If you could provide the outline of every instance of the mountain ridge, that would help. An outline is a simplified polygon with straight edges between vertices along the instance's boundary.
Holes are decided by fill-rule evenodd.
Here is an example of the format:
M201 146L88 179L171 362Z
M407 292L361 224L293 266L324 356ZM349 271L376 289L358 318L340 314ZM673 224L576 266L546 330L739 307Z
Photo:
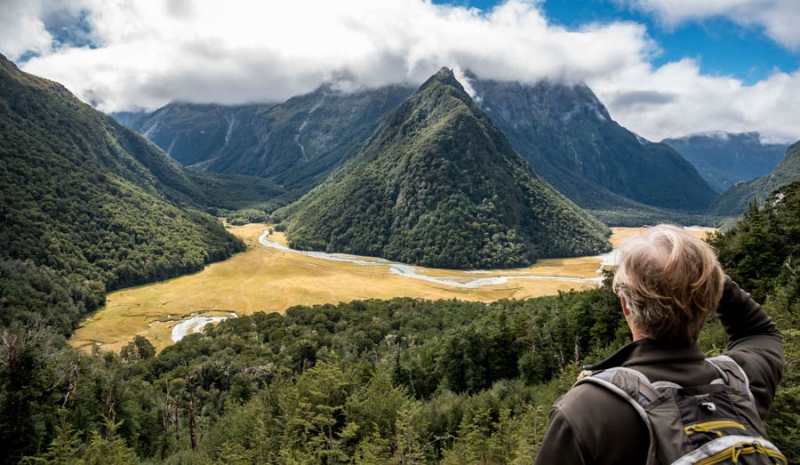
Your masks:
M331 251L383 257L406 263L448 268L479 268L525 266L539 257L578 255L606 250L608 230L598 221L579 209L532 172L529 166L513 149L496 124L478 108L449 69L444 68L428 80L380 126L358 154L321 185L294 204L279 212L287 216L287 239L293 248Z
M670 138L660 141L675 149L695 167L704 179L719 192L723 192L739 181L747 181L770 173L784 157L789 144L763 143L759 132L733 133L714 131L715 132L693 134L678 138Z
M82 313L92 310L103 303L105 291L169 278L202 269L205 264L223 259L244 248L243 242L227 233L219 221L189 206L199 207L207 198L188 173L152 143L76 98L61 85L20 71L12 62L0 55L0 185L0 258L4 269L17 270L3 277L5 291L0 303L4 319L11 315L25 321L54 320L63 333L69 333ZM68 316L53 310L51 301L31 303L32 295L45 295L53 287L62 288L75 297ZM43 288L40 294L27 289Z
M581 206L588 209L631 208L637 203L663 209L702 213L718 195L686 160L667 145L649 142L621 126L613 120L604 105L585 84L567 85L542 81L532 84L509 81L484 80L471 73L466 74L481 106L497 123L520 154L546 179L561 192Z
M748 181L736 183L721 196L710 208L711 214L737 216L746 211L751 203L762 205L775 190L800 179L800 140L788 148L784 157L776 167L767 175Z

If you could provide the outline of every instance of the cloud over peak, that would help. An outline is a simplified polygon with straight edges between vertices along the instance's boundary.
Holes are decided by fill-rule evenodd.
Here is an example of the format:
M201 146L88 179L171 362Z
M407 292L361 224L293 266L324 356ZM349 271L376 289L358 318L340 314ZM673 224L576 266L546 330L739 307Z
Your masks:
M683 134L692 130L759 130L789 138L800 135L784 123L766 124L758 114L710 98L736 100L752 94L781 95L797 101L799 76L779 73L749 88L734 79L703 76L690 59L655 68L649 62L660 51L643 24L626 21L595 23L572 29L550 23L539 0L509 0L486 12L459 6L437 5L425 0L346 1L294 0L290 2L171 0L162 3L141 0L8 0L10 6L0 11L0 51L14 60L36 55L23 63L23 70L62 82L78 96L105 111L154 109L174 100L202 103L276 102L314 89L324 82L337 81L350 88L400 83L419 84L443 66L470 71L483 78L532 82L545 78L588 83L608 106L612 116L626 126L651 139ZM680 113L705 107L697 116L721 113L722 119L692 122L700 127L686 125ZM627 0L654 10L657 0ZM763 113L773 109L762 102Z

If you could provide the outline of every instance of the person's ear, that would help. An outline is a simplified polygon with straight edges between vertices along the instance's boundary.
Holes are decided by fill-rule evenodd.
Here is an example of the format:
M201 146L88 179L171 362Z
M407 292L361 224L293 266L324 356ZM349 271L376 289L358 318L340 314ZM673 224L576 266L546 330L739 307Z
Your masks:
M630 316L630 311L628 307L626 299L624 295L625 294L620 293L619 296L621 305L623 312L626 317Z

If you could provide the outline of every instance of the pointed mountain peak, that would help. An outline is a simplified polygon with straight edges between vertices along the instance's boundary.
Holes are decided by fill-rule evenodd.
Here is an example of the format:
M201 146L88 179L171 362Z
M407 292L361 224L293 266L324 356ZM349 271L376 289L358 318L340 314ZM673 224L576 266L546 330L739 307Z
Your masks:
M435 84L442 84L456 89L461 92L466 93L463 86L456 78L452 70L446 67L442 67L439 71L428 79L419 89L421 92L431 87Z
M527 266L539 257L568 256L595 254L608 248L605 226L582 211L533 174L527 164L512 148L503 134L485 113L478 108L449 69L443 68L425 83L388 118L352 162L322 185L288 208L287 240L293 248L376 256L417 265L465 269Z

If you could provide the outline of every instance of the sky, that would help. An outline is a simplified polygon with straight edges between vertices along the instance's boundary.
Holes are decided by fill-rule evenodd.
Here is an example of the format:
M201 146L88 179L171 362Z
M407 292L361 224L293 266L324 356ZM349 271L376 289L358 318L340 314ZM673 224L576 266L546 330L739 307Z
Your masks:
M467 70L482 78L535 82L541 80L587 84L606 105L614 121L652 141L702 132L760 132L764 142L795 142L800 137L800 0L225 0L0 0L0 52L27 72L62 83L78 97L105 112L154 110L171 101L231 104L286 101L289 97L308 92L329 81L345 91L396 83L420 84L444 65L454 69L459 77Z

